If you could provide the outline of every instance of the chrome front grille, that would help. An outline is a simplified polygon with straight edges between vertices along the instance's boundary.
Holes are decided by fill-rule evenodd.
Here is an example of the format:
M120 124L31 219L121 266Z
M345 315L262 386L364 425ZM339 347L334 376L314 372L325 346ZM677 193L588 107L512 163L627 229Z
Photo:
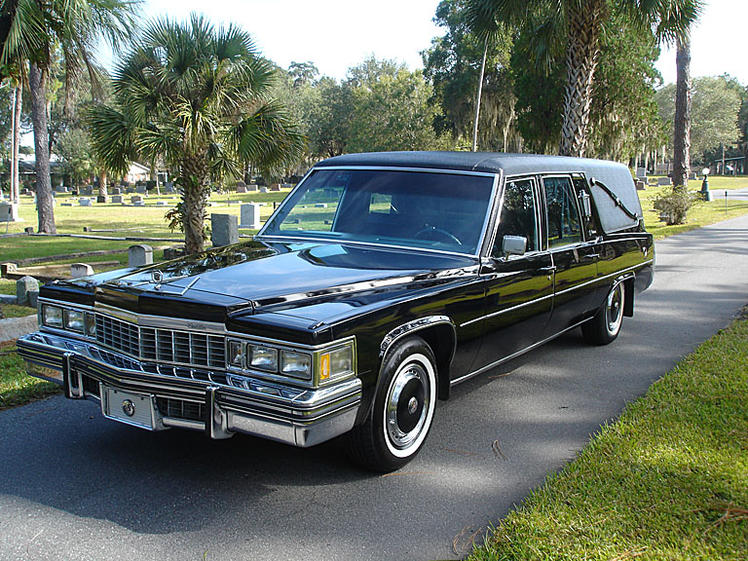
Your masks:
M212 335L194 332L141 326L100 314L96 314L96 339L99 343L143 360L189 365L223 368L225 364L225 337L221 335Z

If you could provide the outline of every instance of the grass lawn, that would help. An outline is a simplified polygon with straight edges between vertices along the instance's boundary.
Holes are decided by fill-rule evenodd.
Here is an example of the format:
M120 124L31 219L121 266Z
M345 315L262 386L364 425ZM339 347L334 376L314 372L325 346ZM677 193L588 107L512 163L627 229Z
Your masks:
M31 377L26 374L24 363L16 352L16 348L13 342L0 343L0 410L10 407L25 404L33 400L42 398L60 392L61 388L56 384Z
M748 560L748 344L748 319L739 320L707 341L651 387L646 395L627 407L618 421L602 428L578 458L528 496L519 508L509 514L470 557L470 561L501 560L674 560Z
M689 210L685 224L668 226L665 222L659 220L659 212L653 209L654 199L660 194L670 189L670 187L649 187L644 191L639 191L647 231L653 234L658 239L671 235L688 231L748 213L748 201L739 201L733 200L729 201L726 209L724 199L718 197L714 192L715 199L710 202L698 201ZM717 179L732 180L736 179L742 181L741 187L748 187L748 177L726 177ZM689 183L691 190L695 189L694 182Z
M34 308L26 306L21 306L13 304L0 304L0 312L2 312L0 317L9 318L13 318L24 317L36 314L37 310Z
M115 237L150 237L182 239L184 235L178 231L170 232L163 215L178 201L176 196L149 196L144 207L124 206L110 203L102 204L95 203L90 207L78 207L78 198L67 194L56 194L55 218L58 233L73 234L84 234L83 228L87 227L96 230L121 230L114 232L91 232L92 235ZM147 243L155 249L177 244L179 242L146 242L122 241L61 237L22 237L0 238L0 261L4 262L33 257L55 256L97 250L122 250L119 254L90 257L87 261L108 261L117 260L124 266L127 262L126 248L136 243ZM278 192L221 195L213 194L208 213L234 214L239 216L241 202L262 202L261 219L266 220L274 210L273 203L281 202L290 191L286 189ZM22 232L27 225L35 228L38 222L32 196L21 196L20 215L23 221L8 225L8 233ZM154 260L162 259L162 251L154 251ZM164 201L168 206L155 206L156 201ZM256 231L241 229L240 233L250 234ZM61 206L62 203L74 203L73 207ZM0 234L5 233L5 223L0 228ZM81 258L68 260L73 262L86 260ZM95 268L97 272L104 270Z

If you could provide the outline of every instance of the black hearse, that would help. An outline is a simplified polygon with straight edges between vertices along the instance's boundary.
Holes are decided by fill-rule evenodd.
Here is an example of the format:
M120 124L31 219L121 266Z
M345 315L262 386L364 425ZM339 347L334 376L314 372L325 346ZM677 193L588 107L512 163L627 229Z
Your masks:
M239 432L308 447L345 433L353 459L375 470L393 470L408 462L420 450L431 426L437 398L448 399L451 387L579 326L590 344L608 344L618 336L623 317L633 315L636 294L651 285L654 259L653 238L644 228L640 203L629 170L621 164L594 160L528 155L436 152L350 154L325 160L312 169L273 214L254 240L159 264L44 285L39 296L41 330L19 340L18 347L32 375L60 381L68 398L95 400L105 417L152 431L173 427L203 430L210 438L225 438Z

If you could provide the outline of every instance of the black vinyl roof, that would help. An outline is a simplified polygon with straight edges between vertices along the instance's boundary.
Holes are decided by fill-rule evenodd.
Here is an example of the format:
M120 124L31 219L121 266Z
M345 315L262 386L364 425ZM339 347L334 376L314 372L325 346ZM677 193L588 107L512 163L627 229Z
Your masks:
M412 151L410 152L381 152L350 154L329 158L318 163L315 167L342 166L383 166L450 169L494 173L502 172L506 175L539 172L554 172L591 171L603 168L627 168L621 164L602 160L530 154L493 153L477 152L456 152L442 151L424 152Z
M589 180L593 178L603 183L614 197L593 184L590 191L595 202L604 231L609 233L633 227L639 220L625 214L615 200L616 196L637 218L642 216L641 206L631 174L627 166L616 162L602 160L544 155L524 154L468 152L413 152L384 152L349 154L330 158L317 163L315 168L321 168L338 166L395 167L453 170L493 173L501 173L505 176L540 173L560 173L583 172Z

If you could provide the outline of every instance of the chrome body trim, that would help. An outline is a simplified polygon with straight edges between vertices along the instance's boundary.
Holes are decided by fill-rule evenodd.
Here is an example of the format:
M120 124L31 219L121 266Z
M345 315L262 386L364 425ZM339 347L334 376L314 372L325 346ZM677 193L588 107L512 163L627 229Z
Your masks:
M153 422L153 430L175 427L203 430L212 438L226 438L237 431L272 439L297 446L310 446L333 438L352 429L361 401L361 380L355 377L318 389L296 387L287 384L273 383L251 376L239 376L223 371L214 371L212 380L194 379L158 374L145 370L142 363L123 354L106 351L105 355L92 343L39 331L18 339L18 354L29 363L28 374L63 383L68 397L75 399L100 398L103 386L158 398L166 398L203 404L207 417L201 421L169 417L160 412ZM84 379L98 383L99 395L92 394ZM63 380L50 376L50 370L63 372Z
M408 322L397 327L386 334L380 344L379 358L383 359L388 351L397 341L406 336L418 331L437 325L448 325L452 328L453 334L453 347L451 353L450 358L454 356L456 349L456 330L454 322L448 316L440 315L429 316Z
M462 328L480 321L501 315L520 308L560 295L564 294L595 283L601 282L613 277L617 277L616 282L617 283L626 278L632 276L632 274L627 275L626 272L632 272L649 264L653 263L654 259L649 260L619 271L600 277L591 280L569 288L538 298L501 310L481 316L460 324L460 328Z
M468 380L503 363L522 355L552 340L566 332L577 327L582 324L591 319L592 318L587 318L568 327L551 336L544 339L514 353L491 363L465 375L450 381L450 387Z

